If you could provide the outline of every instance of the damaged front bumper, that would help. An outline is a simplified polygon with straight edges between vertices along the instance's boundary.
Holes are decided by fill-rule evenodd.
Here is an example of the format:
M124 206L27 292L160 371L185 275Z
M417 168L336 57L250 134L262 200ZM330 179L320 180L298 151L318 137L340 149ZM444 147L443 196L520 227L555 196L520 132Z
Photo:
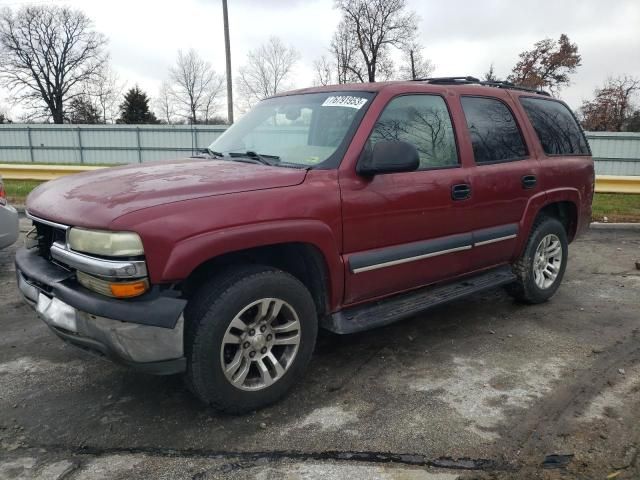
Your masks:
M182 313L186 304L185 300L154 290L136 299L122 300L107 298L86 289L77 283L72 272L52 263L41 257L34 251L22 249L16 253L16 271L18 287L29 304L34 307L39 317L63 340L83 349L106 357L144 372L156 374L173 374L183 372L186 367L183 348L184 319Z

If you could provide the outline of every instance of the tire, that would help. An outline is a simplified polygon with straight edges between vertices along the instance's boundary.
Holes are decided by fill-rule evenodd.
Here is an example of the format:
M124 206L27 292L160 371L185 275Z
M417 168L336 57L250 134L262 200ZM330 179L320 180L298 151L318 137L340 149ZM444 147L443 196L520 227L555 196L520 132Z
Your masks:
M203 402L225 413L239 414L265 407L281 398L302 375L312 356L317 336L318 322L315 305L311 294L301 282L288 273L269 267L254 265L231 269L206 282L193 296L185 311L185 351L187 362L186 383L190 390Z
M535 304L546 302L555 294L562 280L566 268L568 257L568 242L564 226L555 218L543 216L538 218L534 224L523 255L511 266L517 278L516 282L505 287L509 294L517 300L524 303ZM546 246L542 242L549 242Z

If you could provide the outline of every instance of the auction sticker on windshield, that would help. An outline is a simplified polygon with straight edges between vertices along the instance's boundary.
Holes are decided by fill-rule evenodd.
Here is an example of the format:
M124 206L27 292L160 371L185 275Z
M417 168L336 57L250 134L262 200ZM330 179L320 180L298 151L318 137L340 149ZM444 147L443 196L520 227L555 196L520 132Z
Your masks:
M338 96L331 96L326 99L322 104L322 106L345 107L359 109L367 103L368 99L360 97L355 96L343 95Z

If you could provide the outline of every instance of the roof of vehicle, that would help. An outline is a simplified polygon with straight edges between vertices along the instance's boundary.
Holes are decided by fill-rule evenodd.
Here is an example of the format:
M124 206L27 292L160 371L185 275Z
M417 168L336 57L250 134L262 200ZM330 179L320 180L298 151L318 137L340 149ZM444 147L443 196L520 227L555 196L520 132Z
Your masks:
M550 97L549 93L544 91L520 86L504 81L482 81L474 77L466 76L468 77L438 77L414 80L392 81L369 83L355 83L339 84L311 87L284 92L275 96L282 96L309 93L314 93L338 91L356 91L377 92L389 87L406 85L408 90L413 90L418 86L441 87L432 90L440 90L443 86L444 88L457 87L466 87L465 91L478 89L478 93L487 93L487 91L491 91L495 92L495 89L504 89Z

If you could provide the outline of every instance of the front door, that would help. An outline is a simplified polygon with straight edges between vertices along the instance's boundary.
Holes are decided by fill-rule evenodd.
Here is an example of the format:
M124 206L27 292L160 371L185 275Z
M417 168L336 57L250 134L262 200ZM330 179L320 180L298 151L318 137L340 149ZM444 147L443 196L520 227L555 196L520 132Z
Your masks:
M443 97L429 94L398 95L387 103L374 126L365 147L363 156L369 153L377 141L406 141L416 146L420 157L420 169L413 172L382 174L369 178L359 177L355 171L341 172L340 181L343 212L343 248L345 263L345 304L351 304L447 279L469 270L472 240L468 227L472 211L469 196L470 179L466 169L461 166L448 107Z

